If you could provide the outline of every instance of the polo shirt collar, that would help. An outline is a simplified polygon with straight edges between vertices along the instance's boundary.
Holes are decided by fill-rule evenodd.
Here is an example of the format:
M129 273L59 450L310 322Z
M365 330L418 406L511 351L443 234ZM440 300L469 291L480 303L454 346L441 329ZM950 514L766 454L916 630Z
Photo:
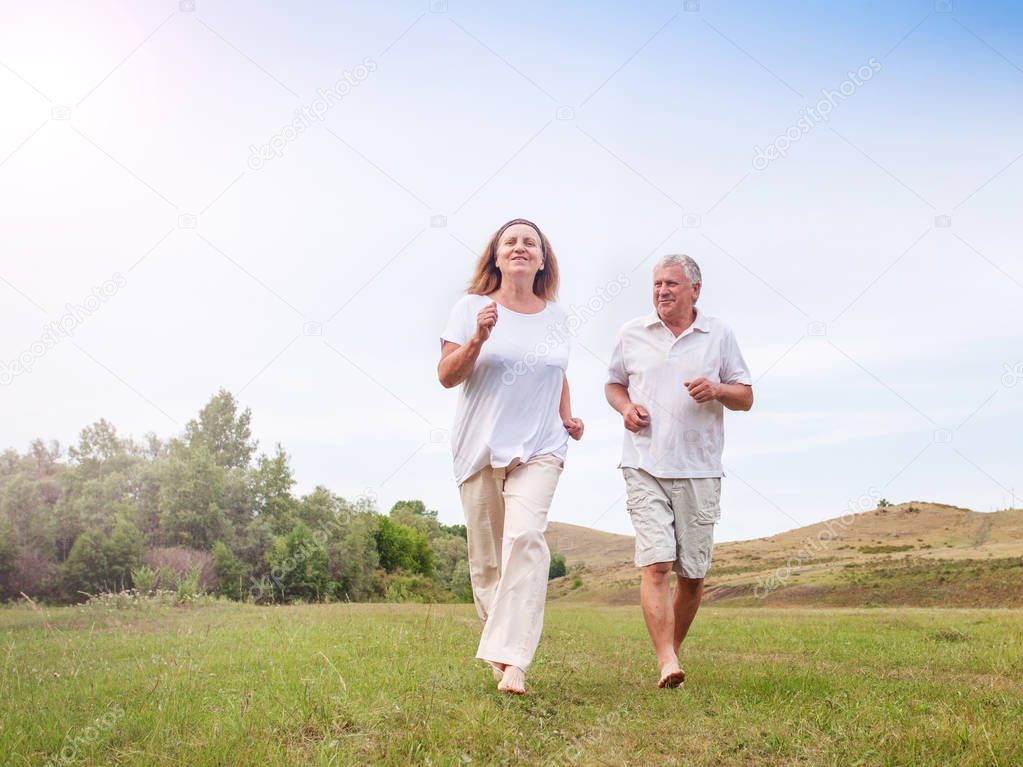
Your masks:
M710 324L707 315L694 306L696 316L692 325L682 334L684 335L690 331L710 332ZM651 327L658 324L664 325L662 321L655 310L645 317L644 322L645 327Z

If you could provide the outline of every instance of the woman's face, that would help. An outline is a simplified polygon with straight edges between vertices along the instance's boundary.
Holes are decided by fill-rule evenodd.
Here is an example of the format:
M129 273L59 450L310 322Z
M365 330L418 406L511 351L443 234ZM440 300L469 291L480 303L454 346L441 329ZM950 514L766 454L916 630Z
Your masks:
M503 275L518 275L527 274L533 277L543 266L543 260L541 243L539 234L534 228L526 224L514 224L505 229L497 243L496 252L496 265Z

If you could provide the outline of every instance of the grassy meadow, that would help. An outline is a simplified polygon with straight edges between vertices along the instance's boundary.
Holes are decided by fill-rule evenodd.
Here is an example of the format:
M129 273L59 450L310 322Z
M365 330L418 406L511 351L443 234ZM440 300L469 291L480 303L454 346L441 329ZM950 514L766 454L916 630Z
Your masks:
M528 695L514 698L497 694L489 672L473 660L479 624L469 605L303 605L272 607L200 600L184 607L151 603L32 609L21 605L0 609L0 764L11 767L48 764L147 765L559 764L816 765L1015 765L1023 763L1023 613L1013 610L703 608L684 649L687 686L673 691L656 689L656 669L638 608L550 603L540 651L527 680Z

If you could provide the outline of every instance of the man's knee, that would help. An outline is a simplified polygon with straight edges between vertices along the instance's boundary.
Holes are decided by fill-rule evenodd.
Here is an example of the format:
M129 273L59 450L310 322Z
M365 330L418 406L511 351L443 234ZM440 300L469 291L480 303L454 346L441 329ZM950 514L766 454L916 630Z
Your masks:
M642 567L643 573L646 577L656 581L665 580L671 572L673 567L674 562L659 562Z
M703 588L704 578L689 578L677 573L677 582L679 587L693 593L700 591Z

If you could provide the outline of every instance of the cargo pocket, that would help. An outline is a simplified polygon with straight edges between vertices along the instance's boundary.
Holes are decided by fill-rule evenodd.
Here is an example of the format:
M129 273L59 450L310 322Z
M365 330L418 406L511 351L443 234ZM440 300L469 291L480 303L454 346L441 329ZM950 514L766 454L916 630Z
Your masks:
M637 512L642 513L649 505L650 492L643 487L630 483L627 488L626 507L629 514L634 519Z
M697 524L715 524L721 519L720 495L720 479L713 482L701 483L697 499L698 508L693 521Z

